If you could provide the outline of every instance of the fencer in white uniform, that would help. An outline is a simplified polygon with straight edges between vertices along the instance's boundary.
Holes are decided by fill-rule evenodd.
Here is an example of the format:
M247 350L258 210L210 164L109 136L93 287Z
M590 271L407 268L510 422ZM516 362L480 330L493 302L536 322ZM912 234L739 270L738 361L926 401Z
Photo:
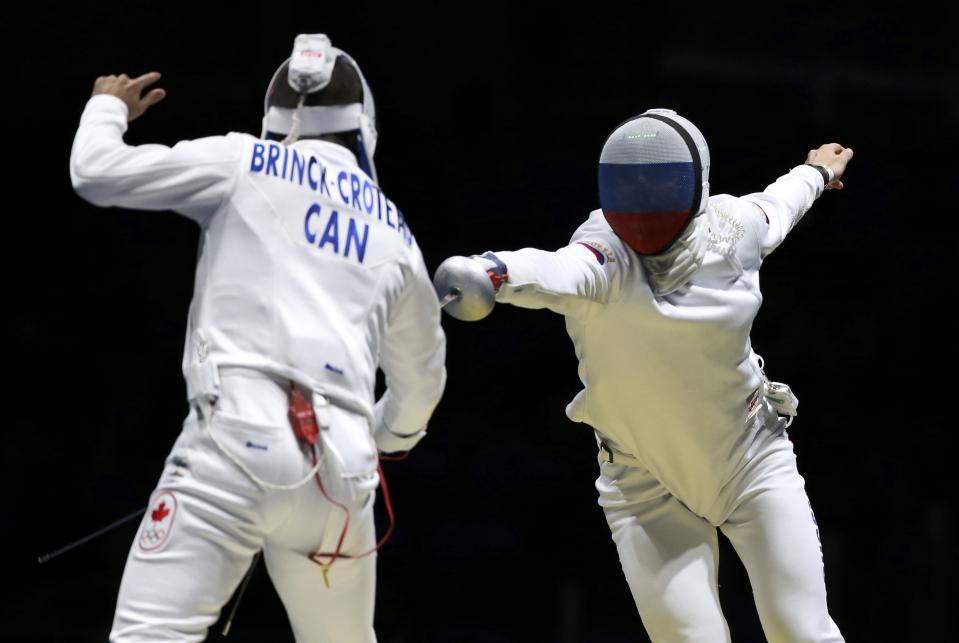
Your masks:
M70 170L75 190L92 204L150 210L172 210L199 223L201 240L183 364L191 410L172 450L130 552L122 580L111 641L202 641L260 549L298 641L374 642L375 546L373 503L378 482L377 453L407 450L418 442L445 386L445 338L439 323L439 308L420 250L402 213L378 186L372 163L375 135L372 95L355 62L321 35L298 36L292 57L279 68L267 94L263 138L237 133L166 145L127 146L122 138L130 121L163 96L162 90L140 93L160 75L101 77L83 113L72 151ZM296 395L315 416L320 432L314 444L296 437L287 413ZM374 405L375 372L382 367L388 390Z
M692 123L670 110L651 110L620 125L604 144L599 171L601 210L594 211L573 235L569 245L553 252L529 248L473 257L491 277L498 301L528 308L548 308L564 315L577 357L583 388L566 408L569 419L593 426L600 446L597 489L626 577L646 629L653 641L726 642L731 637L720 608L717 583L717 527L727 536L747 568L764 632L770 642L837 642L843 640L827 609L822 556L817 527L785 428L798 403L787 387L768 381L750 341L750 328L763 300L758 282L761 263L781 242L828 185L836 189L852 152L832 143L809 153L808 159L761 192L739 198L728 195L709 196L709 154L704 137Z

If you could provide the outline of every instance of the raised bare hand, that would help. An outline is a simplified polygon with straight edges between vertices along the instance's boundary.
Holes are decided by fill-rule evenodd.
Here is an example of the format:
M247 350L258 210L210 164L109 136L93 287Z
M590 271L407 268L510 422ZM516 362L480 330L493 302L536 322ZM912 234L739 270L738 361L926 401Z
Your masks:
M806 163L828 167L833 171L834 176L833 180L826 185L826 189L842 189L844 185L841 179L849 162L853 156L853 150L850 148L845 148L841 145L837 143L829 143L823 145L816 149L810 150L807 156Z
M159 72L150 72L133 79L129 78L126 74L103 76L97 78L94 85L92 96L103 94L112 95L124 101L128 107L128 122L131 122L140 116L153 105L164 99L166 95L165 90L158 88L150 90L144 96L143 92L145 88L159 80L161 76Z

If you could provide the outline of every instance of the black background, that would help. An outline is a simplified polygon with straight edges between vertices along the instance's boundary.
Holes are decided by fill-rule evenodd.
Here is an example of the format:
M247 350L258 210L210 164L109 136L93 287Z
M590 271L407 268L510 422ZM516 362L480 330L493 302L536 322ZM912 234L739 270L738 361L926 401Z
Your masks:
M760 7L717 3L707 10L684 4L533 8L514 3L265 4L260 8L163 3L32 6L6 25L5 267L8 376L3 473L8 598L3 601L3 639L20 641L105 641L124 560L136 527L133 522L41 567L35 558L145 504L186 410L179 365L197 241L195 224L176 215L95 208L73 195L67 165L73 132L96 75L160 70L169 97L130 127L128 143L173 142L234 130L258 133L265 86L298 32L324 32L359 61L375 93L381 136L376 158L382 186L405 212L431 270L447 255L523 247L559 248L596 203L596 161L605 136L618 122L649 107L672 107L698 124L711 144L713 194L757 192L823 142L837 141L856 150L843 192L826 194L763 269L765 303L752 332L772 378L790 383L803 402L791 434L822 533L831 611L849 641L955 641L957 514L951 489L955 470L953 272L956 237L955 163L959 113L955 15L918 7L862 11L804 0ZM595 444L589 428L568 422L562 409L578 389L572 348L559 315L500 306L488 320L470 325L447 318L449 384L426 439L406 462L386 465L398 518L397 533L380 554L376 623L381 642L646 641L595 494ZM282 607L261 567L243 601L231 641L292 641ZM722 544L721 596L734 641L763 641L745 574L727 542Z

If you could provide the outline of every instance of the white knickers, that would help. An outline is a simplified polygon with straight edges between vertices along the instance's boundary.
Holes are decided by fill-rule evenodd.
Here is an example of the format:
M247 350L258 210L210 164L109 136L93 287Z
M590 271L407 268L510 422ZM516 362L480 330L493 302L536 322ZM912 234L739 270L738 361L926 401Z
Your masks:
M312 465L295 438L286 415L285 389L282 382L250 375L221 378L224 393L208 427L192 410L168 459L126 562L110 641L202 641L247 570L255 553L262 548L268 572L286 609L297 642L374 643L375 554L357 560L339 559L328 569L329 589L325 585L321 567L307 557L312 551L334 552L346 514L326 500L314 480L288 491L262 489L221 452L208 435L209 430L259 478L283 485L307 475ZM329 412L331 437L339 455L334 462L327 448L321 473L328 495L350 509L350 523L341 552L348 555L366 552L375 545L373 506L378 478L375 467L375 451L366 417L331 405Z
M622 566L646 630L653 642L729 643L730 635L720 607L718 592L718 539L715 525L695 514L667 491L644 467L611 462L600 452L601 473L596 483ZM780 426L721 493L731 502L731 514L719 528L728 537L747 570L765 635L771 643L794 642L842 643L843 639L827 610L822 555L817 526L797 466L792 444Z

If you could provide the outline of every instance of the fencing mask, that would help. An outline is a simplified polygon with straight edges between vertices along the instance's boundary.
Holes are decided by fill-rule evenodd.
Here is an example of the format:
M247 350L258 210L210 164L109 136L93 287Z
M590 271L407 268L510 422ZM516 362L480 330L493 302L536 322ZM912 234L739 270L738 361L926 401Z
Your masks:
M690 230L696 228L689 223L705 211L709 194L709 152L705 139L697 127L674 111L665 109L652 109L623 123L615 129L605 142L600 158L598 183L601 207L608 223L618 236L640 255L651 256L665 253Z
M268 87L265 99L262 138L269 132L286 136L283 142L289 145L300 138L357 131L356 149L358 165L373 178L377 180L373 158L377 137L373 96L358 65L348 54L332 46L330 39L325 34L301 34L296 37L292 56L279 66Z

